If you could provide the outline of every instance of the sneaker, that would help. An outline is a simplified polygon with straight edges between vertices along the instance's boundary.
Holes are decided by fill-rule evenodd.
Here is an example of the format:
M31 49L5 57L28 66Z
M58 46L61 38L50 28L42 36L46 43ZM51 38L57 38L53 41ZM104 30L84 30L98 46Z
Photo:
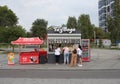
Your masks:
M79 68L80 67L84 66L82 64L78 64Z

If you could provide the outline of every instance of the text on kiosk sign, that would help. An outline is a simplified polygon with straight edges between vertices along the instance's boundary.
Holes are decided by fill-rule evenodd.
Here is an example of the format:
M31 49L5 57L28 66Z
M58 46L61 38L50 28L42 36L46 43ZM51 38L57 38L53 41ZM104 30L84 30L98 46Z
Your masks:
M61 27L63 28L55 28L54 31L60 33L66 32L70 33L75 32L75 28L66 29L68 28L64 27Z

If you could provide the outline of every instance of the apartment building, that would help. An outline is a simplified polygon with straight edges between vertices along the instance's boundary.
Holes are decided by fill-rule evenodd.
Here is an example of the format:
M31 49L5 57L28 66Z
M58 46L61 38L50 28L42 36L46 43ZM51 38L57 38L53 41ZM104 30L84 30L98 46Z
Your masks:
M107 15L108 16L112 17L113 15L113 8L114 0L99 0L98 4L98 8L99 12L98 10L99 14L99 27L102 28L103 31L107 32L108 31L106 23L107 19Z

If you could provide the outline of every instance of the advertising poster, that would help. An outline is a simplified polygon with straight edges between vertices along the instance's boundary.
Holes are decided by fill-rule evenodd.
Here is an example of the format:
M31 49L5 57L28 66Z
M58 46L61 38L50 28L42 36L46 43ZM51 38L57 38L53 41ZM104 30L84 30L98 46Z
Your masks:
M8 65L14 65L15 64L15 60L14 53L8 53Z

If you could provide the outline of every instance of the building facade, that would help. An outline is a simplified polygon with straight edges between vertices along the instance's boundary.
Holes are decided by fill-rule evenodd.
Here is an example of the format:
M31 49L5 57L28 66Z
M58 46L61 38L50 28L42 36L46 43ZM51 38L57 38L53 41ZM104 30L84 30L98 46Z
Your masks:
M113 12L114 0L99 0L98 4L99 16L99 27L102 28L103 31L107 32L108 31L106 23L107 21L107 16L113 17L111 16L113 16Z

